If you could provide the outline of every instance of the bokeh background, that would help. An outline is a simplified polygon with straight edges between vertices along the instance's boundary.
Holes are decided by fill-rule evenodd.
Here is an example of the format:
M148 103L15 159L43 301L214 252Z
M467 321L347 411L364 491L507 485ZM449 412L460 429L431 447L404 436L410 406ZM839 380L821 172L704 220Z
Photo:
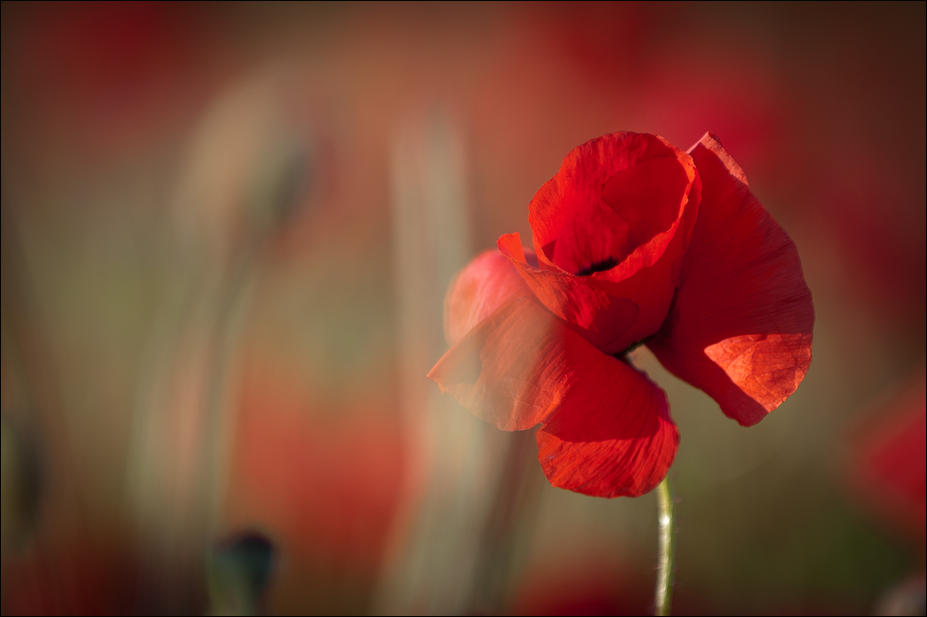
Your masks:
M423 376L448 346L441 335L443 294L454 272L507 231L530 237L526 205L572 147L618 129L657 133L684 150L711 129L748 174L753 191L797 243L817 313L812 367L797 393L757 426L745 430L723 416L710 398L666 373L643 348L633 360L667 391L682 441L673 470L679 514L676 613L924 613L925 500L925 3L493 4L356 4L2 3L2 608L5 613L391 613L634 614L650 610L656 563L655 498L601 500L552 489L540 473L532 433L505 435L479 422Z

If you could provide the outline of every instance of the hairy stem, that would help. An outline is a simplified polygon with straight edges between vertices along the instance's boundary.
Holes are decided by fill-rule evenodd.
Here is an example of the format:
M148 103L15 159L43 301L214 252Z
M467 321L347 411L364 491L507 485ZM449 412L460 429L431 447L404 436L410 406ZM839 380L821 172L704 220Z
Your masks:
M675 519L672 488L668 476L657 487L658 506L659 550L659 560L655 596L655 605L654 614L660 616L670 614L674 576L675 540Z

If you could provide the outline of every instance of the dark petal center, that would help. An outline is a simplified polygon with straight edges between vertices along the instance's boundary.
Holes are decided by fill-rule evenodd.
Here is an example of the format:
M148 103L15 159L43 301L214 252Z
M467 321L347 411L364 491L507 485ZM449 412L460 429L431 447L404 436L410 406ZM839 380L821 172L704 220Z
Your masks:
M592 274L596 272L608 270L612 268L618 264L618 260L612 257L606 259L592 264L576 273L577 276L584 276Z

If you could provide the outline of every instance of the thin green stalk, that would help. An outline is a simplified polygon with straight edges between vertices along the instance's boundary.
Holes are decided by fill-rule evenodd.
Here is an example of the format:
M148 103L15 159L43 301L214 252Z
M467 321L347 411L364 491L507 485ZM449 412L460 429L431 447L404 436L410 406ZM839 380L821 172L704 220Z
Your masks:
M657 486L658 508L659 548L659 560L655 596L655 607L654 614L659 616L670 615L674 577L675 539L675 519L672 488L668 476Z

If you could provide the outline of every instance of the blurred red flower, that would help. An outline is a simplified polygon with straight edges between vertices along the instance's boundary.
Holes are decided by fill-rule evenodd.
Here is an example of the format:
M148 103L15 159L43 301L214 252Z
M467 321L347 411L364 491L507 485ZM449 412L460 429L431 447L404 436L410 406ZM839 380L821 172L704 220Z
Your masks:
M663 391L627 362L627 351L645 343L669 371L713 396L725 414L746 426L757 423L795 391L810 366L814 311L795 245L750 192L744 173L710 133L685 153L657 136L624 132L593 139L570 152L556 175L540 189L528 207L535 251L523 248L518 233L500 236L497 249L478 256L453 280L446 299L445 331L452 346L428 375L474 413L504 430L523 430L543 424L537 435L541 465L552 485L595 496L639 496L653 489L665 476L675 456L679 438Z
M862 502L894 530L914 542L923 554L927 529L927 468L924 463L927 452L927 377L924 365L920 365L914 376L893 396L850 431L847 461L844 467L849 486Z

